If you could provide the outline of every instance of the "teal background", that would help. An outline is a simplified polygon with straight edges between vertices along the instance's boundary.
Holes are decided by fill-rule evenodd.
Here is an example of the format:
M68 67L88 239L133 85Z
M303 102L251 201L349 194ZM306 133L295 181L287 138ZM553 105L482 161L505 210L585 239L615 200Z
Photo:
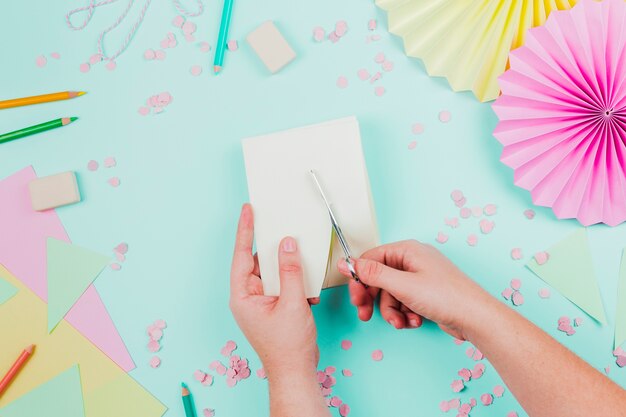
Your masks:
M267 383L254 375L230 390L219 375L211 388L201 387L191 376L197 368L205 370L229 338L238 342L238 354L249 358L254 373L260 362L238 329L228 309L228 278L237 217L247 194L240 138L351 115L358 117L383 242L414 238L433 243L439 229L451 235L441 250L495 296L515 277L522 278L526 303L516 309L599 369L611 365L610 377L626 386L626 370L617 369L612 354L619 261L626 238L626 226L588 228L594 260L609 323L601 327L555 291L547 301L536 295L543 282L522 266L532 253L545 249L581 226L575 221L558 221L549 209L535 208L538 216L530 222L521 213L532 204L528 193L512 185L512 172L498 161L501 148L491 133L497 122L489 104L478 103L470 93L452 93L445 80L428 77L419 61L404 57L401 41L387 34L384 13L367 0L235 2L230 38L239 40L240 50L226 55L224 73L212 76L212 54L202 54L196 44L188 44L171 22L177 12L170 1L154 1L128 50L117 60L118 68L111 73L100 63L85 75L77 68L95 52L98 31L112 22L125 6L125 1L101 8L84 31L76 32L65 27L64 14L87 1L7 1L0 16L0 99L64 90L87 90L90 94L75 100L1 111L0 131L8 131L63 116L80 116L80 120L67 127L0 146L0 178L32 164L40 176L71 169L77 171L84 202L57 210L73 242L108 255L119 242L129 242L128 258L120 272L106 270L95 283L138 367L130 374L169 407L167 417L182 416L179 381L188 381L198 408L215 407L217 416L268 415ZM314 307L321 351L320 367L351 368L354 378L339 377L334 392L352 407L351 416L402 415L437 416L439 401L460 396L464 401L488 391L501 381L489 364L485 375L458 396L449 389L458 369L475 365L465 354L466 344L460 347L431 323L418 330L394 331L376 314L370 323L359 323L344 287L323 292L321 305ZM270 76L244 41L245 35L265 20L273 19L297 52L297 59L277 75ZM496 227L489 236L480 235L477 219L462 220L459 230L446 228L443 216L459 216L449 194L455 188L462 189L470 206L497 203ZM360 67L375 73L374 55L382 51L396 66L377 83L388 90L382 98L374 96L373 86L356 78ZM199 25L195 37L215 45L222 2L207 1L205 14L193 20ZM158 317L168 321L160 354L162 366L151 370L145 328ZM471 416L503 416L512 409L525 415L509 391L489 407L477 406ZM347 20L350 32L336 44L312 42L312 28L321 25L328 33L341 18ZM143 117L136 112L149 96L167 90L175 98L162 114ZM170 30L177 35L179 46L168 50L165 62L143 61L144 49L156 48ZM572 338L556 331L557 319L563 315L586 318ZM126 23L107 37L107 48L115 50L143 2L137 0ZM381 41L366 44L368 19L378 18ZM49 58L45 69L35 67L35 57L57 51L63 56L57 61ZM526 256L524 261L511 261L509 251L521 246ZM453 119L445 125L436 118L442 108L450 111ZM101 163L106 156L114 156L119 166L106 170ZM479 245L470 248L464 241L469 233L478 233ZM413 122L424 123L425 133L415 136L410 132ZM376 363L370 359L371 350L383 349L384 361ZM199 77L190 76L189 67L201 63L205 72ZM89 159L99 160L101 167L95 174L86 170ZM115 190L105 182L111 176L120 176L121 186ZM350 80L344 91L334 85L341 74ZM351 351L340 350L341 339L354 341ZM417 147L410 152L406 145L417 139Z

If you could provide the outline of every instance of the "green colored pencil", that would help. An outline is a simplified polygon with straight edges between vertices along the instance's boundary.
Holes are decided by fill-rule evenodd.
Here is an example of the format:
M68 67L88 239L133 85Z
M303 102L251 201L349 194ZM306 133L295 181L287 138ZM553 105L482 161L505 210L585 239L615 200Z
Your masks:
M182 398L185 414L186 417L196 417L195 407L194 406L192 397L190 391L185 383L181 383L182 389Z
M233 2L235 0L224 0L221 20L214 60L214 73L216 74L220 72L222 68L223 64L224 53L226 48L227 43L227 39L231 17Z
M0 134L0 144L21 138L27 136L38 133L50 130L56 128L64 126L78 119L77 117L65 117L21 129L3 134Z

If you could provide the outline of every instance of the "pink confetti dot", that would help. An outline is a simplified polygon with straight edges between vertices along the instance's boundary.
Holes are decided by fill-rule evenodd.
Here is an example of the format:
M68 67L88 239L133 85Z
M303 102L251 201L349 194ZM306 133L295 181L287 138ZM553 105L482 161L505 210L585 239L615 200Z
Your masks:
M407 147L408 147L409 150L412 150L416 148L417 142L418 141L412 140L414 141L410 141Z
M41 55L39 55L38 57L37 55L35 62L37 67L42 68L47 64L47 60L45 56Z
M440 111L438 118L439 117L440 122L445 123L449 122L451 119L451 114L450 112L446 110L444 110Z
M514 306L519 306L523 304L524 302L524 298L522 294L518 291L515 291L512 296L512 302Z
M386 91L384 87L380 86L377 86L374 91L374 92L376 96L380 97L384 95Z
M464 416L468 416L471 411L471 405L467 403L463 404L462 403L458 409L460 415Z
M227 47L229 51L233 52L238 50L238 44L236 40L229 40L227 43Z
M493 397L491 394L487 393L483 394L482 394L480 398L483 405L488 406L492 404L493 402Z
M471 211L470 209L466 207L462 207L460 210L459 214L461 218L466 219L470 217L471 215Z
M348 80L345 76L341 76L337 79L336 83L337 87L341 89L345 89L348 85Z
M441 244L445 244L448 241L449 237L449 236L442 232L438 232L438 234L436 240L437 242Z
M510 255L513 260L518 260L522 259L523 256L522 251L520 248L513 248L511 251Z
M183 28L182 27L185 22L185 17L181 15L177 15L172 21L172 25L179 28Z
M205 41L201 42L200 41L199 47L200 45L200 51L204 53L208 53L211 49L211 47L209 43Z
M380 52L375 55L374 60L377 63L382 64L384 61L385 63L385 54L382 52Z
M117 177L113 177L109 179L108 182L112 187L117 187L119 186L121 182L119 178Z
M57 60L61 58L61 55L57 52L52 52L51 54L50 52L50 57L54 59L58 59Z
M155 51L152 49L147 49L144 53L144 55L143 55L146 60L151 60L155 59L156 55Z
M122 254L126 254L128 250L128 244L126 243L119 243L114 249L114 251Z
M104 161L104 166L107 168L115 167L116 165L116 161L114 157L110 156L111 157L106 157Z
M190 72L193 76L197 76L201 75L202 71L202 66L198 65L194 65L190 68Z
M215 415L215 411L214 409L206 408L204 410L203 408L203 413L204 417L214 417Z
M535 260L538 265L542 265L549 261L549 253L544 251L543 251L535 254L534 257Z
M459 408L461 404L460 403L460 399L456 398L456 399L449 400L448 402L450 409L457 409Z
M341 406L343 402L339 397L335 396L333 396L330 400L330 405L333 407L337 408Z
M353 375L352 371L349 369L343 369L342 371L342 375L345 377L352 377Z
M352 341L345 339L347 340L342 340L341 344L341 348L344 350L349 350L352 346Z
M157 368L159 367L161 363L161 359L157 356L153 356L150 361L150 366L153 368Z
M520 279L519 278L515 278L510 281L511 288L512 288L515 290L520 290L522 283Z
M121 270L121 265L118 263L111 263L110 266L111 269L115 271L117 271Z
M452 191L450 195L451 199L456 202L462 200L464 197L463 191L456 189Z
M459 379L460 380L454 380L451 384L452 391L456 393L461 392L465 387L463 380Z
M450 218L446 217L444 220L445 224L450 227L453 228L458 228L459 226L459 219L456 217Z
M90 160L87 165L87 169L92 172L97 170L99 166L98 162L94 160Z
M420 123L414 123L412 127L412 133L416 135L421 134L423 133L424 129L423 125Z
M508 413L507 412L507 417L518 417L518 414L516 412L512 411Z
M494 204L487 204L484 208L484 213L488 216L492 216L496 214L497 210L497 206Z
M344 402L339 408L339 413L341 417L346 417L349 415L350 411L350 407L346 404Z
M506 300L509 300L511 297L513 293L513 289L512 289L508 287L504 289L501 294Z
M441 411L447 413L450 409L450 407L448 401L444 400L440 402L439 407Z
M194 42L195 40L195 36L191 34L184 34L185 40L189 43Z
M313 39L317 42L321 42L323 41L325 37L325 33L324 29L318 26L313 29Z
M372 31L376 30L377 26L377 22L376 19L370 19L368 22L368 30Z
M547 288L541 288L538 292L539 297L543 299L545 299L549 298L551 294L549 289Z
M140 115L145 116L149 114L150 113L150 109L148 107L142 106L140 108L139 106L138 112Z
M155 58L160 61L161 61L165 60L166 56L166 52L160 49L160 50L155 51Z
M147 345L149 351L154 353L159 351L161 347L159 342L154 340L150 340Z
M89 59L89 63L92 65L97 64L97 63L102 61L102 55L100 54L93 54Z
M115 70L117 65L115 61L113 60L109 60L109 62L105 65L108 70L111 71Z
M190 35L196 32L197 28L196 24L193 22L189 21L185 21L182 25L182 27L181 27L184 34L189 35Z
M266 373L264 368L261 368L256 371L256 373L257 377L261 379L266 379L267 377Z
M465 197L464 197L459 200L454 202L456 206L460 208L464 206L466 206L465 205L467 201ZM471 209L468 208L468 210L467 208L468 218L471 214Z
M388 72L392 71L394 67L393 62L389 61L385 61L384 63L383 61L382 67L384 71Z
M346 21L342 20L339 21L335 23L335 32L338 37L342 37L346 34L348 29L348 25Z
M582 325L583 324L583 320L582 317L576 317L574 320L574 326L578 327Z
M527 219L532 220L535 216L535 211L531 209L528 209L524 211L524 215Z
M482 233L485 234L490 234L493 229L495 225L495 223L486 219L482 219L479 224Z
M157 319L154 323L154 326L162 330L166 328L167 326L167 324L165 320L161 319ZM121 245L125 245L126 250L127 252L127 247L126 243ZM124 253L126 253L125 251Z
M610 367L608 366L604 368L604 370L605 374L606 374L608 375L610 371Z
M80 72L85 73L89 72L91 67L89 63L81 63L79 67Z
M462 369L457 372L457 374L464 380L462 381L468 382L471 378L471 372L470 370L466 368L462 368Z
M503 386L499 385L497 385L493 388L493 392L495 396L499 398L503 396L505 390Z
M362 68L358 70L357 75L360 80L364 81L370 78L370 74L366 69Z
M371 356L374 361L381 361L383 358L383 354L382 350L377 349L372 352Z
M470 246L476 246L478 241L478 236L474 234L470 234L467 238L467 244Z

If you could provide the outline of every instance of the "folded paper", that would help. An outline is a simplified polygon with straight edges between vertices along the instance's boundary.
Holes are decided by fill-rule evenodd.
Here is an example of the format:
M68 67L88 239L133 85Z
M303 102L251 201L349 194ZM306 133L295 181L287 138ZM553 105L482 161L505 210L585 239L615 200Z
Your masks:
M509 51L523 45L527 29L544 23L551 11L568 9L575 4L576 0L537 1L529 0L428 0L375 0L378 6L387 11L389 31L403 39L405 52L409 56L420 58L423 62L429 75L446 77L453 91L472 91L481 102L495 99L500 94L496 78L506 70Z
M5 280L0 278L0 305L7 301L17 293L17 288Z
M617 299L615 321L614 349L620 346L626 341L626 249L624 249L622 255L619 273Z
M510 58L511 68L499 78L503 94L492 106L500 120L493 134L504 146L501 158L502 162L514 169L514 181L516 185L530 191L534 204L552 208L558 219L575 218L584 226L602 222L614 226L626 221L626 127L624 123L626 91L623 87L626 39L626 3L622 0L607 0L600 2L583 0L570 10L551 14L544 26L529 30L525 46L511 52Z
M305 292L307 297L319 296L321 289L346 283L346 279L340 275L336 267L336 261L343 256L340 245L335 243L328 212L309 172L314 170L331 203L338 221L356 257L379 243L373 202L361 144L358 121L352 117L246 139L242 141L250 199L255 217L255 239L264 291L268 295L279 295L280 289L277 254L280 240L289 235L296 239L301 252L305 281Z
M533 259L526 266L543 280L600 323L607 323L601 296L595 276L587 235L587 230L582 228L547 250L548 256L548 261L540 265Z
M0 229L2 233L0 240L0 263L17 276L29 288L43 300L47 302L46 256L47 250L47 239L52 238L68 242L70 240L58 216L54 210L35 212L32 208L28 188L28 183L37 177L32 167L29 166L0 181ZM120 366L123 370L129 371L135 367L134 363L107 311L95 287L91 285L75 304L66 316L66 320Z

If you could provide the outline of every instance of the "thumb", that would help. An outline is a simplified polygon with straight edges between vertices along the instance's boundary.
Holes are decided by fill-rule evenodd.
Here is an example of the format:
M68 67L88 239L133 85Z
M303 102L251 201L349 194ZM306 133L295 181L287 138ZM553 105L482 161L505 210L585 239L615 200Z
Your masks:
M392 293L399 293L406 286L408 277L406 272L395 269L373 260L358 258L351 258L356 273L361 281L368 285L386 290ZM338 263L338 268L341 273L346 276L351 277L346 261L343 259Z
M280 288L280 300L291 301L300 299L304 301L305 295L303 277L303 272L296 240L291 237L286 237L280 242L278 258L279 264Z

